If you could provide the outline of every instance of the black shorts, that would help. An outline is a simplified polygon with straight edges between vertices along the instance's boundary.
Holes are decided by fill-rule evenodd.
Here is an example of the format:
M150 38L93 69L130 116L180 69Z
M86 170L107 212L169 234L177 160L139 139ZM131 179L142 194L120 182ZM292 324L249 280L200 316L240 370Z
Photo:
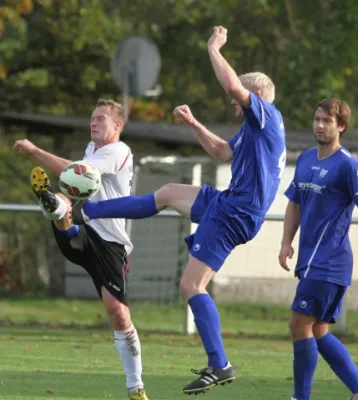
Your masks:
M91 277L99 295L101 297L101 288L104 287L116 298L122 303L127 305L127 280L128 268L127 257L124 245L114 242L107 241L101 238L97 232L88 225L80 225L78 235L70 239L55 227L54 223L52 223L53 232L60 250L67 260L84 268Z

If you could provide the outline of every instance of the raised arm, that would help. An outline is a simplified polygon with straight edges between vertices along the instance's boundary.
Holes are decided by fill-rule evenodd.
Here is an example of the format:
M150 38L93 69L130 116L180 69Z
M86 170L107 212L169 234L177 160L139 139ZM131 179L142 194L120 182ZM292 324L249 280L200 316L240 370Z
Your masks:
M250 94L248 90L244 88L235 72L220 52L221 47L227 42L227 29L221 26L214 28L214 31L208 42L208 51L211 62L217 78L219 82L225 91L242 105L248 108L250 105Z
M59 176L64 168L72 161L57 156L42 149L38 147L28 140L27 139L23 139L15 142L13 148L15 152L19 152L24 153L32 157L48 168L54 175Z
M195 134L197 139L202 146L209 155L219 162L223 163L231 160L233 156L233 153L229 144L229 143L208 130L204 125L197 121L191 112L190 108L186 105L182 105L174 108L174 113L175 117L179 119L192 128Z
M290 270L287 264L287 257L291 259L294 253L294 250L292 246L292 242L296 234L300 224L300 205L291 201L290 200L287 206L285 215L284 222L283 236L281 244L281 249L279 255L279 262L282 267L283 268L288 271Z

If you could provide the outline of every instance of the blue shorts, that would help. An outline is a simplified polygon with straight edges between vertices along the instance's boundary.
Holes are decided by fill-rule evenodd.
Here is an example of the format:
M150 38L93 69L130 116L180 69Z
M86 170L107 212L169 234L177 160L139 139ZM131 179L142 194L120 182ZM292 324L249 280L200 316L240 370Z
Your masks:
M311 279L306 278L302 278L299 282L296 290L296 294L292 304L291 310L295 312L316 317L319 320L334 324L337 320L341 309L343 298L347 288L346 286L338 285L330 282Z
M252 239L258 232L264 220L263 216L256 216L240 209L238 196L233 196L229 191L219 191L207 185L204 185L196 198L191 210L191 221L199 224L195 233L185 238L190 254L194 257L205 263L215 271L219 270L232 250L238 245L243 244Z

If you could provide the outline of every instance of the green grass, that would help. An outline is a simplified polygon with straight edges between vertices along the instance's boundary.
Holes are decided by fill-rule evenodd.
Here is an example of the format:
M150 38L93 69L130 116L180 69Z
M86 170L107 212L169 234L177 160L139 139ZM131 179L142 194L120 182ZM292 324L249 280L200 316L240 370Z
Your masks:
M107 320L101 302L97 300L79 300L36 298L12 297L14 298L0 298L0 326L24 325L35 327L41 325L56 327L89 327L104 328L108 327ZM289 307L276 306L268 304L264 305L246 304L235 304L233 305L219 305L223 332L228 336L232 335L250 338L261 338L288 339L288 321L290 313ZM184 305L158 305L151 303L132 303L131 307L133 320L140 330L148 332L164 332L183 333ZM358 339L358 311L352 311L348 313L348 328L347 339Z
M77 325L103 327L107 326L107 320L101 302L96 300L77 300L25 298L9 298L0 300L0 320L9 325L14 324L26 324L32 326L40 324L48 324L52 326L66 326ZM233 305L220 307L223 329L227 334L258 335L263 321L270 321L263 333L276 336L288 337L287 322L289 311L285 308L276 308L274 314L268 306ZM157 305L150 303L133 303L131 307L133 319L139 329L148 331L181 333L183 329L184 317L184 305Z
M113 343L111 330L107 328L100 302L39 299L0 299L0 318L3 322L0 332L0 400L36 400L51 399L58 400L81 399L126 399L122 368ZM292 392L292 344L284 339L287 335L287 309L249 305L232 307L221 307L223 322L226 326L225 344L227 353L232 364L238 367L239 379L231 385L215 388L199 398L205 400L223 399L228 400L288 400ZM192 378L190 369L204 366L206 359L197 336L188 337L179 333L183 316L181 308L162 307L146 304L138 304L133 306L133 318L140 332L143 356L144 378L148 394L152 400L195 399L181 394L182 386ZM320 359L315 378L311 400L320 399L330 400L347 399L349 392L333 374L324 361ZM348 346L354 359L358 362L358 344L351 342ZM154 333L155 330L165 331L170 333Z
M124 378L118 358L114 348L110 332L86 330L80 331L71 329L7 328L1 331L0 346L1 361L0 368L0 398L6 400L37 400L50 398L58 400L77 399L125 399ZM240 379L233 384L215 388L201 398L208 400L223 398L228 400L243 399L287 400L292 392L291 355L291 344L287 341L240 339L227 339L225 344L232 363L240 368ZM141 336L144 366L144 378L148 394L155 400L172 400L186 398L181 392L182 386L191 378L190 368L202 366L205 361L198 339L177 335L168 335L149 334ZM337 400L348 398L348 392L321 360L315 377L313 399ZM350 345L353 354L358 354L358 345Z

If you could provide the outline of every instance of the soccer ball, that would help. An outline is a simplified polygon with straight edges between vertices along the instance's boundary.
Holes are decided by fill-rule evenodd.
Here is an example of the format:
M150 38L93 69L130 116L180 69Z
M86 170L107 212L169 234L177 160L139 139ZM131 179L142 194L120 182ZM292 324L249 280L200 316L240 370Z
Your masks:
M70 199L79 201L88 199L92 196L97 193L101 185L101 176L97 168L90 163L84 160L73 162L64 168L59 177L59 186L62 192Z

